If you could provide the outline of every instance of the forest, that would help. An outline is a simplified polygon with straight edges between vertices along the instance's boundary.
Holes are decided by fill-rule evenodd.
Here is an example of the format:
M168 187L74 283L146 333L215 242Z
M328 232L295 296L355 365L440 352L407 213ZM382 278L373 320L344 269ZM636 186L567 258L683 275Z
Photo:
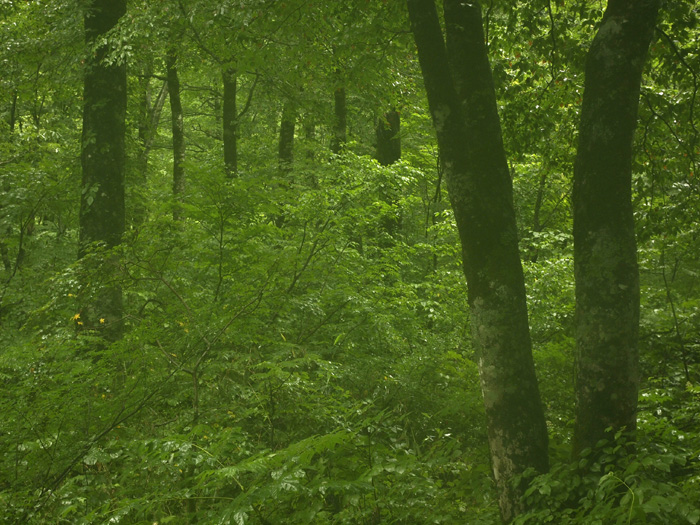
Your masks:
M127 0L0 0L0 523L15 524L582 524L700 524L700 190L700 4L694 0Z

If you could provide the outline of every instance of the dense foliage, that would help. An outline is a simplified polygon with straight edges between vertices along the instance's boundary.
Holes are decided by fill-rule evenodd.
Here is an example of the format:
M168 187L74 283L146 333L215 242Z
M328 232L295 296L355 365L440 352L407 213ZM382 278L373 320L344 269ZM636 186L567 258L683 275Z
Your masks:
M108 256L100 245L77 261L82 67L86 53L82 31L83 2L0 1L0 144L2 281L0 297L0 521L8 523L498 523L499 515L489 462L482 403L459 248L406 16L400 2L130 1L124 22L109 36L118 51L107 60L127 61L129 74L126 193L128 229L121 246ZM602 3L574 0L525 2L514 0L485 6L487 38L514 187L535 361L551 439L552 471L533 479L525 497L530 510L515 523L700 523L700 289L700 240L698 95L700 8L691 0L666 3L644 78L634 169L634 197L642 286L641 352L643 379L636 446L623 434L571 465L573 316L574 310L570 195L585 51L604 10ZM187 185L181 205L172 196L172 145L168 104L157 107L168 49L177 48L185 119ZM83 324L80 313L116 255L124 298L124 337L113 343ZM229 66L238 70L238 177L229 177L224 166L221 125L221 71ZM376 123L392 107L400 110L402 159L386 167L374 160ZM341 155L330 154L334 91L342 84L348 93L348 142ZM287 99L296 107L297 124L291 172L278 164L279 121ZM173 221L174 206L182 206L183 220Z

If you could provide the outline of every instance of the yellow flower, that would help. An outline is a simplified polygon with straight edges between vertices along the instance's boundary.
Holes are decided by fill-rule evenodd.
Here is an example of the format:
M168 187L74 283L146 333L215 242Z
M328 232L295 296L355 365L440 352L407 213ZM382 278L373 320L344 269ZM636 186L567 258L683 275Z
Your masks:
M105 323L105 319L104 318L100 318L99 321L100 324L104 324Z
M72 318L72 320L76 321L77 320L80 318L80 313L76 313Z

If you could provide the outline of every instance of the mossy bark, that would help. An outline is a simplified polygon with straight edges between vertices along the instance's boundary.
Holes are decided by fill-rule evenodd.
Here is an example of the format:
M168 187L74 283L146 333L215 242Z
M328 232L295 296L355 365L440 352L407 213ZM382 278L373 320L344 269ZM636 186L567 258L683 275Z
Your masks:
M576 297L576 337L575 370L576 416L574 432L574 455L604 439L619 429L635 430L639 380L638 333L640 296L631 192L632 143L636 125L642 72L653 33L659 7L659 0L611 0L588 54L573 190Z
M79 257L84 257L96 242L110 249L120 244L125 227L125 202L124 193L126 90L126 65L122 62L106 60L110 53L109 43L98 46L87 55L84 79L82 146L81 156L82 174L79 225ZM116 274L119 265L110 256L105 262L101 287L89 305L85 305L83 321L86 325L102 328L107 338L116 339L121 334L122 312L122 293ZM86 44L91 48L112 29L126 12L126 0L94 0L87 6L84 18Z
M464 272L467 278L473 343L476 349L486 414L493 471L499 493L501 514L506 523L521 511L519 500L523 487L513 485L514 477L531 467L540 472L548 470L548 436L532 357L523 273L520 260L511 182L504 151L493 83L485 45L479 3L444 0L447 48L443 39L434 0L408 0L409 13L437 137L449 194L461 240Z

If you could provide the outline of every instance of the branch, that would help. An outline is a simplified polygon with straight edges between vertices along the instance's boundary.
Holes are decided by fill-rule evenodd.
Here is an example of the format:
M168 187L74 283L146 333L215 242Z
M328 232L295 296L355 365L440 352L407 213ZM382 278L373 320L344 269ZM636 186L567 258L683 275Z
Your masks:
M693 155L694 153L694 147L697 141L699 132L695 125L694 118L694 111L695 101L698 90L698 81L697 74L693 68L685 59L680 52L680 51L670 36L659 27L657 25L656 30L665 38L680 61L692 75L693 79L693 92L690 103L689 110L689 119L693 132Z
M213 59L216 64L220 65L225 62L204 43L202 39L194 25L191 19L188 15L183 4L182 0L178 0L178 4L181 12L188 25L191 30L195 40L198 46L207 54Z

